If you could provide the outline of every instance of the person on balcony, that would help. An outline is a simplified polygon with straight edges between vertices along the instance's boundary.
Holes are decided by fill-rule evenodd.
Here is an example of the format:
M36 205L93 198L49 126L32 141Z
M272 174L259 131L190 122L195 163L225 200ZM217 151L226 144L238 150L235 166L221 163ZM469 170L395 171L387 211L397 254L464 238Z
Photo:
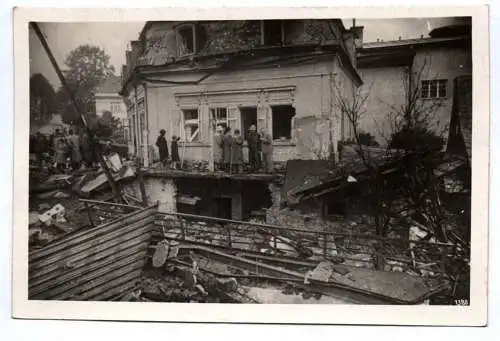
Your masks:
M223 138L222 137L223 153L223 169L226 171L230 171L232 163L232 156L233 138L231 133L231 129L230 127L226 127Z
M175 135L172 136L171 146L171 150L172 156L171 154L172 162L172 168L175 169L179 169L180 167L179 147L178 142L180 139L180 137L178 137Z
M267 129L263 128L261 130L261 146L263 157L264 168L264 172L269 173L273 173L274 169L272 158L273 154L273 143L271 135L267 132Z
M250 172L254 172L259 170L261 166L260 157L260 137L258 133L257 134L257 129L255 125L251 125L248 132L247 139L249 151L249 158Z
M223 157L223 127L219 125L216 129L214 136L213 150L214 154L213 159L214 157L214 166L215 170L220 170L222 169Z
M166 131L163 129L160 130L160 134L158 137L156 142L156 146L157 146L159 151L160 161L165 168L169 157L168 146L165 136Z
M233 164L232 170L237 173L241 172L242 171L243 161L243 144L244 140L240 133L240 130L236 129L235 128L234 133L232 149L232 166Z

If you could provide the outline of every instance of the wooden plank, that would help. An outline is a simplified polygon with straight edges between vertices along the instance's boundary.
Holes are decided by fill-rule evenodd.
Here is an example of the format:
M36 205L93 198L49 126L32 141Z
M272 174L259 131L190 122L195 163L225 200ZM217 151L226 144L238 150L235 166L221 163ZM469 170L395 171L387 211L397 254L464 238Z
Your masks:
M40 268L39 271L32 273L29 278L29 286L30 288L41 283L55 275L62 274L68 271L64 266L69 262L73 267L80 267L84 265L74 265L80 262L96 261L103 258L108 257L127 248L131 247L136 244L150 240L148 234L142 233L139 230L135 235L131 236L127 241L122 243L117 247L109 247L109 245L102 245L95 249L95 253L91 254L78 253L69 258L64 258L59 261Z
M43 258L36 261L29 262L29 273L33 274L37 269L44 268L51 264L61 261L66 263L75 255L82 254L88 250L94 250L99 251L99 248L95 248L109 241L111 242L105 246L107 247L111 247L116 243L120 243L120 238L125 238L130 233L132 233L137 230L139 234L146 233L150 233L152 227L151 222L151 218L147 218L129 225L125 228L116 230L97 239L89 239L79 244L59 250L47 255L47 258Z
M141 242L126 249L122 250L111 257L106 257L91 263L83 264L74 270L64 273L64 269L61 273L53 273L51 277L32 285L29 290L30 295L35 295L55 288L71 280L77 279L81 276L106 266L112 266L114 262L127 257L141 253L147 248L148 244L147 242Z
M127 293L133 290L136 286L140 276L141 272L140 270L136 270L128 278L128 276L124 279L123 284L120 284L112 288L105 290L107 291L103 291L101 286L101 291L98 295L92 296L88 295L86 300L95 301L106 301L111 300L117 296L121 294ZM136 271L139 273L137 275Z
M125 226L141 220L150 216L156 209L148 208L139 212L135 212L130 215L122 217L117 220L95 228L90 230L79 231L77 234L65 237L54 244L49 244L42 249L33 251L29 257L29 261L32 262L38 259L46 257L51 254L82 243L89 240L103 236L115 230L123 228Z
M145 251L144 253L144 259L141 259L142 255L140 253L129 256L119 261L114 263L112 268L104 267L55 288L33 296L33 299L53 299L64 300L100 285L119 278L123 275L133 270L140 269L145 265Z
M100 294L105 295L106 291L122 283L128 281L135 285L135 281L139 278L143 270L145 262L137 262L129 266L123 267L103 277L103 279L80 287L77 289L78 294L74 295L71 293L64 293L59 300L87 300L93 296Z

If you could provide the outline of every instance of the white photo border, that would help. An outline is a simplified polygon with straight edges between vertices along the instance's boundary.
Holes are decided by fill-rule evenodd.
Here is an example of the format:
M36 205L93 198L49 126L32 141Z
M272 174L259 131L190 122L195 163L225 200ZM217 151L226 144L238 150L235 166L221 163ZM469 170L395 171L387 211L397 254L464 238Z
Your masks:
M81 320L116 320L186 322L250 323L410 325L484 326L487 322L489 165L490 128L489 51L489 22L487 6L459 6L414 7L361 6L355 7L287 8L221 8L199 9L189 8L107 9L18 8L13 10L14 32L14 84L15 88L14 139L14 189L13 212L12 305L14 318ZM470 306L382 306L360 305L289 305L269 304L265 305L116 302L92 302L38 301L28 300L28 169L29 129L29 21L52 22L85 22L169 20L204 20L296 18L349 18L370 19L423 17L451 17L472 15L473 88L472 207Z

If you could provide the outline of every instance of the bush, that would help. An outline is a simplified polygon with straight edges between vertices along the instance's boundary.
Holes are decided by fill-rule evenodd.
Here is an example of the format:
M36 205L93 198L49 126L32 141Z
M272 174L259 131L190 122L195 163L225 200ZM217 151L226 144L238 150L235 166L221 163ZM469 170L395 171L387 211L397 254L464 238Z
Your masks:
M375 139L375 137L371 134L367 132L360 132L359 135L358 134L360 144L366 146L379 146L379 144Z
M393 134L392 133L390 144L389 142L389 147L395 149L399 149L412 152L429 153L441 151L444 145L444 139L426 128L414 127L404 127L399 131Z

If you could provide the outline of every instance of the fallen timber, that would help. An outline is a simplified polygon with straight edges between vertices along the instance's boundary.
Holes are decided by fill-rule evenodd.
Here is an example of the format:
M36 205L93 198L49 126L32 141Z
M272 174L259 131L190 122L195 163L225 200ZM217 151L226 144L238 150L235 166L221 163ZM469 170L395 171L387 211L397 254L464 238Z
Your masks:
M29 299L38 300L74 300L78 301L97 300L107 300L134 287L147 262L147 249L151 242L151 234L154 227L154 216L157 212L157 205L136 210L110 222L90 229L78 230L48 244L43 248L30 252L28 274L29 278L28 295Z
M344 300L359 304L392 304L409 305L420 304L433 295L441 291L447 287L447 283L425 283L422 279L414 278L406 274L395 272L386 272L369 269L348 267L352 276L343 280L342 276L336 276L333 282L322 279L309 278L306 285L305 278L306 274L242 257L232 255L207 246L189 244L181 245L181 253L188 254L192 253L244 270L261 275L263 280L271 276L276 279L297 282L299 286L313 292L317 292Z
M171 233L178 228L176 224L157 225L158 213L156 205L146 208L109 202L83 200L88 207L103 205L117 208L130 209L135 211L110 222L90 229L81 230L68 234L38 250L31 252L29 256L29 298L49 300L114 300L118 297L125 296L137 287L140 277L148 262L148 252L155 248L152 238L153 234L160 232L165 240L175 241L179 250L178 255L170 263L183 257L192 255L226 264L241 271L239 275L201 269L202 274L198 277L203 280L203 287L212 295L224 297L226 301L253 303L242 293L229 293L219 290L214 283L214 278L226 278L230 277L277 281L285 284L290 283L307 291L335 297L345 302L363 304L421 304L424 300L448 287L446 282L435 279L418 278L402 273L381 271L340 265L344 270L327 278L309 275L317 270L323 261L287 256L280 256L239 248L228 239L230 247L203 244L191 238L184 233ZM166 302L171 301L164 295L156 298ZM276 231L284 227L270 226ZM209 217L195 217L199 219L214 219ZM253 225L247 222L238 222L247 225ZM349 276L343 276L345 270ZM258 228L267 227L261 224ZM276 248L276 237L274 243Z

